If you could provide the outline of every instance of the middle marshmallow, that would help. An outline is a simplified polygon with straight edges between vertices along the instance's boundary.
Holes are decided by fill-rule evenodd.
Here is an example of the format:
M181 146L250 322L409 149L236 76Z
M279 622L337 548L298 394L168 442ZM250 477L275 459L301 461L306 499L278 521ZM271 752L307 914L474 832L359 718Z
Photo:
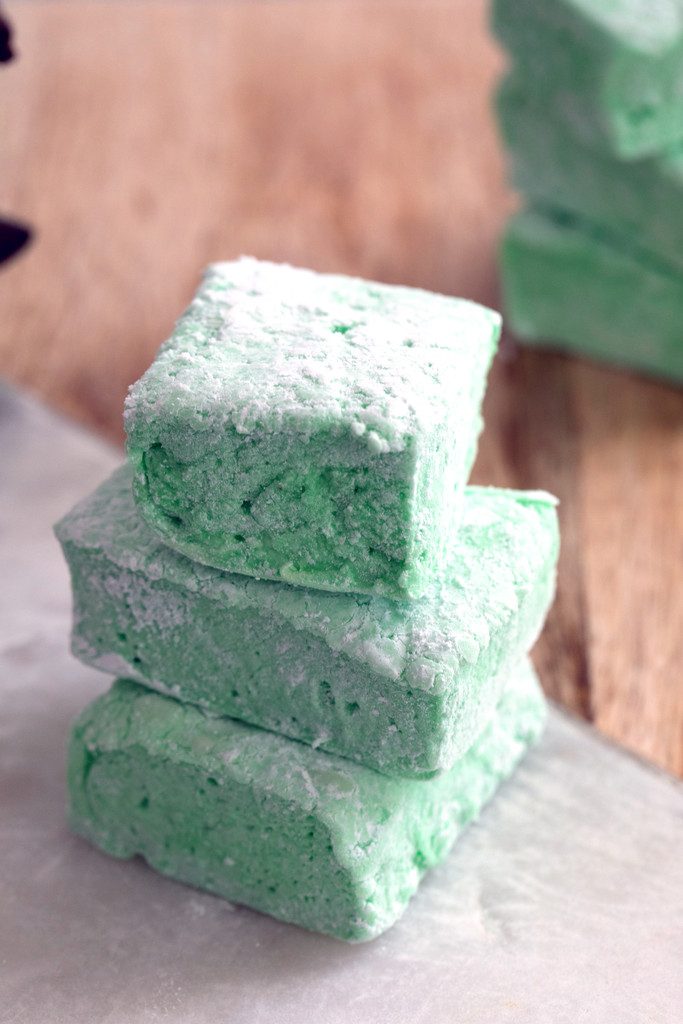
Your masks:
M133 501L130 468L123 467L63 519L56 529L72 573L74 596L73 651L81 660L111 674L126 676L184 700L285 735L391 775L428 776L451 767L484 729L497 703L505 676L534 643L552 598L559 543L555 499L541 492L518 492L475 487L466 489L463 519L448 558L424 598L406 603L370 596L316 591L229 573L199 564L165 546L141 517Z

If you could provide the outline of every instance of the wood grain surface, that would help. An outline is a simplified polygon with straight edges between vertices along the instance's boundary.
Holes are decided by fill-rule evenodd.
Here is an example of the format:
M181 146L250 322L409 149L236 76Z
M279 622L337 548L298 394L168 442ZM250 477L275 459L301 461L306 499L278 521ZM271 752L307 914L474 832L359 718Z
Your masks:
M487 34L483 0L284 3L10 3L20 61L0 71L0 210L32 222L38 234L32 249L0 273L0 373L118 442L125 387L142 372L192 293L204 263L242 253L427 287L497 305L496 239L514 200L504 186L502 159L488 107L491 89L503 62ZM628 748L678 774L683 774L683 392L572 358L517 349L508 339L493 370L486 405L487 427L475 473L477 482L550 489L560 496L563 545L558 599L535 655L547 691Z

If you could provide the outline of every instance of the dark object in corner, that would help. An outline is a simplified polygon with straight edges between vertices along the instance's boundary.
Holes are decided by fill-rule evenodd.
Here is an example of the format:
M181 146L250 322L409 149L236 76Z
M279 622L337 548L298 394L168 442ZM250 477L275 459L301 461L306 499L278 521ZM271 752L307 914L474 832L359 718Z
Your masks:
M8 62L13 59L14 55L11 44L12 30L9 24L0 12L0 63Z
M10 259L18 253L31 238L31 232L29 228L15 222L0 220L0 264ZM10 62L14 57L14 52L12 48L12 30L6 18L0 12L0 63Z
M20 224L4 220L0 220L0 263L8 260L18 253L21 248L31 239L31 233L30 229Z

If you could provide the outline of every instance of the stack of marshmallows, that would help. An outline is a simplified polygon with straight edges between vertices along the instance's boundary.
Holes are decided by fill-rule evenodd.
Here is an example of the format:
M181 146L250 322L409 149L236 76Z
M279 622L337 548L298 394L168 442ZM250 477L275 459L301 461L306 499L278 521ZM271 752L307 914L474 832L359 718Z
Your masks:
M84 711L73 729L69 765L70 817L74 830L117 858L138 855L165 874L293 923L351 941L374 938L398 919L427 869L440 861L542 731L545 705L527 653L541 629L555 586L558 534L555 500L547 494L465 486L476 452L486 377L500 331L499 315L465 300L243 259L210 267L197 294L149 370L131 389L125 412L128 463L63 519L56 530L71 570L74 600L73 651L83 662L122 678Z
M524 195L529 206L511 219L506 232L501 257L506 310L511 326L522 339L565 347L676 381L683 379L683 2L675 0L493 0L494 30L512 57L512 66L497 95L501 131L509 152L513 183Z

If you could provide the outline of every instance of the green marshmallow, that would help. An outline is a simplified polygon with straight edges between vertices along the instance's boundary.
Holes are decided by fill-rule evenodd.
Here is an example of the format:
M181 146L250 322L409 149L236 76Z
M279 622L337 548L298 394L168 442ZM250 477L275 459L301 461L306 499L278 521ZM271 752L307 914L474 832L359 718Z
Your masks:
M197 295L148 371L130 390L125 413L129 458L135 469L135 497L144 516L169 545L200 562L234 572L326 590L364 592L399 598L420 596L436 573L458 524L462 492L475 456L486 377L500 331L500 315L466 300L246 259L210 266Z
M502 246L501 267L506 312L510 329L524 340L573 349L599 359L643 370L673 380L683 380L683 276L658 261L611 240L590 223L530 210L520 213L508 223Z
M122 679L83 712L73 731L69 759L70 818L73 829L112 855L126 859L138 854L160 872L290 922L352 942L372 939L392 925L403 912L426 870L442 861L465 825L473 820L543 729L544 702L530 664L517 667L492 721L477 742L449 773L428 781L391 779L345 760L226 718L215 717Z
M521 76L515 73L504 81L498 95L498 110L501 129L510 157L513 183L535 207L564 210L604 226L615 234L632 239L634 245L650 251L683 271L683 143L678 143L658 157L626 162L608 153L581 143L555 114L551 106L530 94Z
M126 676L179 698L345 756L389 774L428 775L449 768L482 731L499 698L503 675L527 652L539 632L553 593L559 540L555 500L544 493L467 488L462 523L446 565L423 600L399 603L383 598L315 591L228 573L195 563L164 545L141 518L132 500L130 469L123 467L56 526L72 575L74 598L73 651L81 660L111 674Z
M621 158L630 159L657 153L683 138L683 6L679 0L493 0L493 28L503 45L507 48L529 88L552 105L557 117L587 142L605 148Z

